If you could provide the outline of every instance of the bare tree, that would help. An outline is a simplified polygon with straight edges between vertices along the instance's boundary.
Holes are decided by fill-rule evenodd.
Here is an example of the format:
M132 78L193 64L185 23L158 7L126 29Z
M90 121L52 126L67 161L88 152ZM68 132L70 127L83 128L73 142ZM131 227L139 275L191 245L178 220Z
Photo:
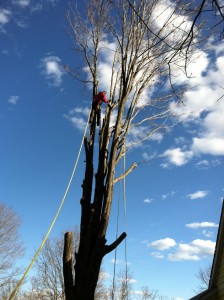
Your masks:
M133 280L133 276L128 269L124 269L119 273L117 277L118 285L118 300L126 300L130 299L130 296L133 290L133 283L132 285Z
M63 234L58 237L48 239L39 256L36 262L36 268L37 274L31 278L31 290L25 291L20 294L20 298L36 300L65 300L65 290L63 278L63 263L62 259L64 248ZM95 299L100 300L105 299L104 277L103 272L101 272L97 288L96 289L96 293ZM71 233L73 237L71 245L72 253L74 254L78 246L79 238L79 232L76 227Z
M14 281L21 270L15 267L17 259L21 257L23 253L23 249L19 237L18 228L19 230L20 221L17 215L12 209L1 203L0 206L0 288L3 288L5 286L9 287Z
M78 11L76 6L71 5L67 17L70 28L70 34L73 40L75 48L84 62L88 74L88 78L82 76L83 72L77 69L67 68L75 77L91 85L93 95L97 94L98 88L101 84L99 75L101 71L99 63L106 51L110 58L110 105L107 106L99 137L97 166L93 164L96 127L95 121L90 124L89 137L85 139L86 168L82 188L81 206L82 210L80 229L80 239L79 248L75 256L75 285L72 280L67 281L66 285L71 292L71 299L93 300L101 264L104 256L115 249L123 240L126 236L125 231L113 242L107 246L106 234L109 221L113 197L114 185L125 177L138 165L134 162L121 175L116 171L116 167L128 150L126 143L135 128L141 128L139 139L134 143L139 143L152 137L160 130L165 130L173 125L172 108L175 104L173 95L165 96L162 92L162 84L170 73L170 68L169 64L175 50L186 35L185 26L188 26L188 18L180 17L176 14L177 6L171 6L171 12L169 17L161 22L158 12L161 8L162 1L136 0L132 1L134 11L127 0L89 0L84 14ZM184 70L183 57L179 54L172 63L176 68ZM160 90L160 97L150 97L152 90L158 86ZM181 90L175 90L176 102L181 98ZM152 33L157 23L159 30L156 35ZM72 270L69 276L67 272L65 280L72 277ZM172 47L167 44L168 40L172 41ZM190 50L189 57L193 54ZM152 28L152 32L146 30Z
M59 235L61 237L48 239L39 256L36 262L36 266L37 274L32 279L32 290L29 294L38 299L61 300L65 299L64 291L63 268L62 256L63 254L63 235ZM76 227L73 231L73 241L72 248L74 253L78 245L79 237L79 232ZM28 294L26 295L28 298Z
M158 299L159 296L157 291L153 290L150 290L148 286L146 286L142 287L142 291L141 289L142 293L141 300L154 300Z
M211 272L211 266L207 266L206 268L202 269L200 269L197 275L197 279L198 278L200 282L199 291L201 292L207 289L209 285L210 278Z
M191 61L191 57L192 47L195 51L200 44L200 47L206 47L209 38L212 43L219 42L223 39L224 29L224 23L223 2L219 0L193 0L189 1L185 0L171 1L167 0L167 6L171 5L175 6L175 13L186 17L188 26L185 27L185 33L179 41L174 47L172 44L172 40L169 39L169 35L165 36L164 39L160 37L158 30L150 27L141 16L137 10L133 2L129 0L127 0L131 8L151 34L159 38L159 43L166 43L168 47L172 48L173 52L169 59L168 65L169 65L171 69L172 62L175 62L176 58L180 56L184 57L185 63L185 72L187 76L187 66ZM166 7L162 13L163 14L166 9ZM168 16L168 20L172 15Z

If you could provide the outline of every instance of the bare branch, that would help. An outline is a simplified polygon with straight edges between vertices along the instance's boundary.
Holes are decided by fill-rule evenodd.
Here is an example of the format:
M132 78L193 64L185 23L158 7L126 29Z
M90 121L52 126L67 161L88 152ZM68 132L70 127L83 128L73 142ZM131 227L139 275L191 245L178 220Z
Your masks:
M118 177L119 178L114 179L114 184L123 179L137 167L137 163L133 163L125 173Z

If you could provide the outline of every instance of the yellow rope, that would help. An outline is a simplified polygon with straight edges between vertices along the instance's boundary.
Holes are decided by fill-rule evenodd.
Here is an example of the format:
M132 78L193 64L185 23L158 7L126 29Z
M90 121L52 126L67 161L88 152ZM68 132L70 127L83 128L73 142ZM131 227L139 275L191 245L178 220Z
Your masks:
M67 195L74 176L79 159L86 134L86 133L88 126L89 116L88 118L83 137L81 143L76 161L74 165L72 173L70 179L63 197L59 207L55 216L51 224L49 229L44 238L40 246L32 260L30 264L26 270L24 274L13 291L8 300L12 300L15 295L19 289L24 280L32 267L37 258L45 243L48 237L51 232L54 225L57 219L65 200Z
M126 177L124 177L123 182L123 192L124 210L124 229L127 234L127 207L126 190ZM127 264L128 266L127 257L127 237L125 237L125 246L124 244L125 250L125 272L126 288L128 288L128 269ZM124 173L126 169L126 145L124 148L125 150L123 162L124 162Z

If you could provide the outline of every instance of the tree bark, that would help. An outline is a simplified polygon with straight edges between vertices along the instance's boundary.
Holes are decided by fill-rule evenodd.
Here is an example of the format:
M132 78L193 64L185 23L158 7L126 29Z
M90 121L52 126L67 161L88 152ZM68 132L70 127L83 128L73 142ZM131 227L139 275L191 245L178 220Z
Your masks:
M66 300L74 300L73 278L72 267L72 232L69 232L65 233L64 243L63 262L63 266L64 284L64 288Z

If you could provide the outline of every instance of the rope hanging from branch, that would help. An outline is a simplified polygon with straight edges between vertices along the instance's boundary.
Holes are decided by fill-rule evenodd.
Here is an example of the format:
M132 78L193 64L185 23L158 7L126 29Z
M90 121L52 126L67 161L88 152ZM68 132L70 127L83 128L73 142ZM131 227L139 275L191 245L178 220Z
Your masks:
M40 252L44 246L47 240L47 239L51 232L58 217L66 198L72 182L78 163L83 145L87 130L88 126L89 119L90 113L88 117L88 118L84 132L80 146L78 153L77 158L75 162L71 176L64 194L58 209L54 218L42 242L35 254L31 262L27 268L24 274L14 289L10 296L8 300L12 300L18 291L23 282L31 269L38 256Z

